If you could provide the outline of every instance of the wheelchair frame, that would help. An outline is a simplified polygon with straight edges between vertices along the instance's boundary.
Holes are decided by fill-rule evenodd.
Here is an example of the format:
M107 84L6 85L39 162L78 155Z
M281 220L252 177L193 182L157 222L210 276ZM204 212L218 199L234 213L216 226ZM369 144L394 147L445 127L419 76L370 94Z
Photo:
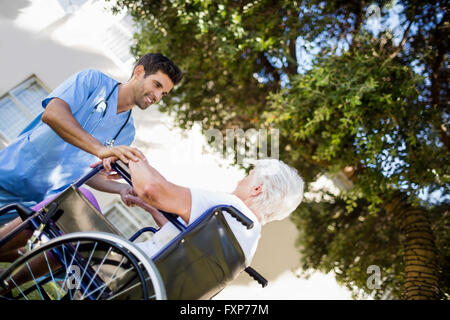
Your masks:
M36 211L19 204L8 205L0 209L0 214L6 213L12 210L16 210L22 220L21 224L0 240L0 249L20 232L28 228L35 230L32 237L33 241L43 236L51 239L42 246L38 246L10 265L0 276L0 290L9 273L13 273L12 269L16 268L34 253L61 242L79 239L91 238L98 242L107 243L117 251L121 251L134 266L142 288L142 297L146 300L149 296L147 291L151 291L157 299L166 299L167 297L161 275L155 265L154 260L158 258L165 249L178 240L184 237L193 229L210 215L217 214L225 211L248 228L253 227L253 222L232 206L217 206L208 210L199 217L194 223L187 227L178 221L177 216L160 210L165 217L180 230L180 234L156 254L152 259L146 256L133 242L144 232L157 233L157 229L150 227L143 228L138 231L127 241L115 235L98 232L79 232L62 235L61 231L54 223L52 219L58 208L54 204ZM88 277L89 284L80 283L79 287L88 287L94 282L94 292L106 285L100 280L94 279L97 273L93 271L86 271L88 266L84 266L84 270ZM132 185L130 175L126 167L119 162L112 164L114 170L120 174L125 181ZM99 165L72 185L78 188L103 169L103 165ZM267 285L267 281L250 266L244 270L264 287ZM59 257L59 263L63 265L61 253L52 248L53 255ZM99 298L106 299L115 297L111 292L110 295L104 295ZM83 298L94 299L98 297L83 294ZM76 263L81 264L78 260L87 260L77 256ZM130 284L136 289L136 280ZM67 248L73 251L70 245L62 249ZM41 298L49 298L43 296L40 290ZM51 281L49 274L46 280ZM51 270L51 278L55 278ZM72 291L69 295L72 299ZM37 289L41 288L36 284ZM67 270L65 277L67 279Z

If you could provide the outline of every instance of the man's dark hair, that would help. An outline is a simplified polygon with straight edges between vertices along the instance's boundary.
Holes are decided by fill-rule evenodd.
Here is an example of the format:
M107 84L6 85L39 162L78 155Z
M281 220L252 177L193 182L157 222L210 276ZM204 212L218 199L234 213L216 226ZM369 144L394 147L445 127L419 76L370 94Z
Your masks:
M134 67L133 72L134 73L135 68L140 65L143 65L145 72L145 78L149 75L154 74L160 71L166 74L170 78L174 85L178 84L181 80L183 76L181 71L178 66L169 59L163 55L159 53L148 53L140 58L136 63Z

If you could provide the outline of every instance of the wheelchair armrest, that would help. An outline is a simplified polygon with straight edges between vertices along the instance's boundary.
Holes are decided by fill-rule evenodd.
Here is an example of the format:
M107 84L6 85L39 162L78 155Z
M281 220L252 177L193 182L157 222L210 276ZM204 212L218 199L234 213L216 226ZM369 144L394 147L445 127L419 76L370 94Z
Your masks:
M254 223L253 222L253 221L243 214L238 210L232 206L228 206L221 208L222 209L229 213L230 215L241 223L249 229L253 228Z
M268 282L265 278L254 269L250 266L245 269L245 270L250 276L260 284L263 288L267 286Z
M145 232L149 232L156 233L158 230L156 228L150 227L145 227L137 231L134 235L129 238L129 241L134 242L139 236Z

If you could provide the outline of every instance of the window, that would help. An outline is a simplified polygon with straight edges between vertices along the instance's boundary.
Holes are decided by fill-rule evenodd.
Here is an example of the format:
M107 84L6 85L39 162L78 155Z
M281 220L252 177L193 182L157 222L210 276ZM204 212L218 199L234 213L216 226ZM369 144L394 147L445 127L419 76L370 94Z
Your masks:
M130 48L135 44L134 33L138 31L134 25L132 16L123 9L116 13L113 13L112 8L114 4L108 1L82 0L58 0L59 4L66 14L72 16L69 23L73 24L81 23L80 29L83 33L85 28L93 28L92 32L89 34L95 42L95 46L100 49L120 68L128 73L134 62L134 58L130 52Z
M28 79L11 90L0 98L0 139L4 146L11 142L28 124L33 119L43 111L41 104L43 98L48 95L48 92L36 76L33 76Z
M71 13L75 11L81 7L88 0L58 0L59 3L66 13Z
M118 22L113 24L108 28L103 36L103 42L105 46L115 57L119 59L121 63L125 64L133 62L133 57L130 52L130 48L133 44L133 34L130 29L128 25L122 22Z
M105 217L127 238L129 238L139 230L145 227L152 226L158 228L155 223L151 215L142 209L137 207L130 208L125 206L120 200L118 200L105 210ZM151 233L144 233L139 237L139 241L143 241L147 240L151 238Z

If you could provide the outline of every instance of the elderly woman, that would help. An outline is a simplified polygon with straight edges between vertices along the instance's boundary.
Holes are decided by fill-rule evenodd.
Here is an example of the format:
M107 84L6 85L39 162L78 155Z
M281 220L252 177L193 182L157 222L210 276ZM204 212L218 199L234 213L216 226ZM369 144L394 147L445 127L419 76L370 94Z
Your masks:
M234 219L226 215L227 222L239 243L246 257L246 265L249 266L254 255L261 232L261 225L274 220L280 220L286 217L295 210L302 200L303 196L304 182L295 169L290 167L281 161L273 159L256 160L255 166L248 175L238 182L237 186L232 193L228 193L183 187L172 183L168 181L146 161L130 162L129 166L134 190L139 197L127 196L130 201L141 206L149 205L158 209L176 214L188 226L204 212L211 207L224 204L233 206L255 222L254 227L249 230L245 229ZM150 257L180 232L170 223L166 223L157 210L152 210L148 208L162 227L151 240L138 244Z

